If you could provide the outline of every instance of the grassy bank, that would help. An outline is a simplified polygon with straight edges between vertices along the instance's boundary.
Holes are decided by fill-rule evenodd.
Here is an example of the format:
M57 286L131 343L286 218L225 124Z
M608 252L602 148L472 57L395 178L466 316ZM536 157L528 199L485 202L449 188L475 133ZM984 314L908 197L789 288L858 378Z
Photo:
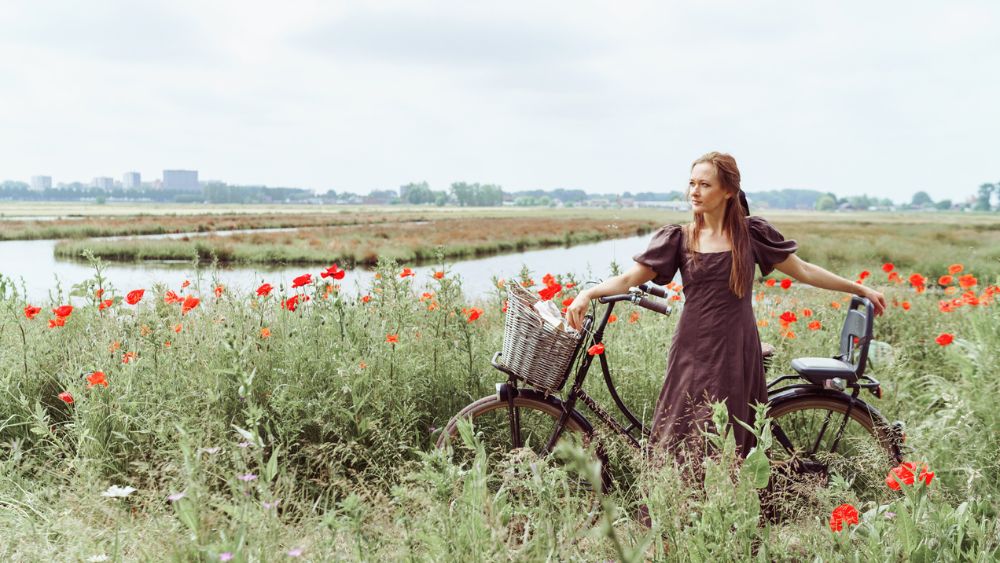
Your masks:
M209 261L215 255L222 262L262 264L327 263L335 261L349 264L372 265L382 256L410 262L430 259L439 244L448 258L459 258L600 240L642 233L663 224L688 220L686 214L646 210L566 210L546 212L497 209L454 212L450 215L346 215L344 225L302 229L296 232L256 233L227 236L193 237L187 240L81 240L60 242L55 253L65 259L79 259L84 248L105 259L119 261L164 260L189 260L195 256ZM1000 275L1000 224L992 215L960 214L839 214L783 213L765 215L786 237L799 241L801 257L847 277L856 276L872 264L893 260L897 267L908 272L938 270L959 259L975 262L983 275Z
M266 232L192 238L188 240L103 240L61 241L55 248L56 255L63 258L79 258L85 249L104 259L119 261L162 260L186 260L195 256L209 261L214 257L225 263L276 264L327 264L334 262L350 265L374 265L381 256L408 262L422 262L433 258L439 250L449 259L464 258L561 245L569 245L648 233L659 224L651 219L610 219L567 215L553 218L548 216L514 217L499 215L478 217L434 218L423 221L398 221L331 227L301 229L291 232Z
M165 559L217 561L231 553L234 560L456 560L535 559L808 560L992 559L998 555L1000 495L1000 418L994 405L1000 389L1000 313L984 289L1000 280L983 275L980 263L966 260L964 272L979 276L974 290L984 301L943 314L937 304L944 294L889 282L878 261L864 264L873 275L865 282L884 288L892 306L876 323L876 338L892 347L895 362L875 362L871 373L884 382L884 398L865 397L892 419L905 420L911 459L929 462L936 475L932 485L903 495L878 486L863 498L843 483L808 491L789 501L797 516L777 524L760 521L756 492L745 479L718 469L708 472L704 491L685 485L671 464L654 467L624 455L614 457L626 478L604 498L573 494L563 467L515 456L506 463L509 477L498 490L489 486L482 464L460 464L430 448L440 427L465 403L490 393L501 378L487 363L502 340L501 296L474 304L463 301L460 281L444 268L441 279L400 277L401 266L384 262L367 298L343 299L322 280L299 290L303 302L293 311L279 306L293 291L278 287L268 298L214 290L212 279L194 280L190 287L149 287L138 305L79 305L62 326L47 327L56 303L36 303L43 311L31 320L9 283L0 287L0 414L0 556L5 560ZM838 295L794 285L787 290L757 282L754 289L769 298L756 302L762 338L777 345L776 367L785 372L791 357L832 355L843 316ZM664 352L677 319L642 311L633 323L624 307L605 339L621 393L646 420L663 380ZM861 523L835 535L827 524L832 508L847 501L861 510ZM188 312L163 300L167 290L201 298ZM775 317L788 309L798 314L794 338L783 336ZM647 531L630 516L641 504L649 505L654 527ZM567 451L570 466L586 472L581 454ZM106 374L107 385L87 386L96 369ZM814 331L804 326L804 308L822 325ZM132 288L105 288L103 297L119 298ZM934 343L942 331L956 336L951 346ZM606 402L597 378L590 378L590 391ZM480 318L469 321L468 306L484 309ZM932 280L947 272L938 269L921 272Z

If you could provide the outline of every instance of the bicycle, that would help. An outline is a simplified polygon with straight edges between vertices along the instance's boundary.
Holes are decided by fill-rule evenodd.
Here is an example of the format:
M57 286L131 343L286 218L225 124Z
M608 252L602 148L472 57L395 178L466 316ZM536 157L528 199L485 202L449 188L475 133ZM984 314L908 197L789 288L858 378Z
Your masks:
M879 411L858 397L864 389L881 398L881 382L865 374L875 308L869 300L855 296L850 303L841 333L839 354L831 358L797 358L790 362L796 374L782 375L767 382L768 408L772 437L780 447L772 448L769 458L794 479L815 475L826 481L831 473L848 473L860 456L881 455L884 466L870 476L881 480L890 467L901 462L904 436L901 422L890 423ZM491 453L502 454L525 447L533 448L540 456L548 455L568 431L587 442L593 438L596 428L577 407L581 403L607 428L635 448L641 448L651 432L619 397L604 350L576 361L585 344L604 343L604 334L616 303L625 302L668 316L673 308L648 296L667 297L666 289L644 283L625 294L602 297L596 301L607 306L597 327L593 330L596 306L586 315L565 369L555 377L550 374L519 373L517 368L498 361L503 352L497 352L490 361L493 367L508 376L506 382L497 384L497 392L469 404L451 419L436 442L443 449L457 436L459 419L470 420ZM582 388L595 357L600 365L607 391L625 422L619 421ZM774 348L762 342L765 375L770 366ZM578 362L576 374L570 389L562 397L558 396ZM602 463L607 487L607 461L598 447ZM514 305L516 295L510 293L508 303ZM509 327L505 327L505 350L508 338Z

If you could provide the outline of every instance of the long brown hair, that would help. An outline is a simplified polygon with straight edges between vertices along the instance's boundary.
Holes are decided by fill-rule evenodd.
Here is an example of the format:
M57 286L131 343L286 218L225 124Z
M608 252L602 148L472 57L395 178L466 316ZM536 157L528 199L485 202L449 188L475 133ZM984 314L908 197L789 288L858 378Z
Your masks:
M745 288L752 275L752 270L748 270L746 262L750 252L750 237L744 210L740 202L740 186L741 176L735 160L731 155L714 151L701 156L692 163L692 170L698 163L711 163L715 168L717 176L723 190L732 195L726 200L723 221L723 232L729 235L732 247L731 254L732 258L729 285L732 292L740 299L744 296ZM703 213L694 212L694 219L687 232L685 247L697 267L698 261L697 249L700 232L705 223Z

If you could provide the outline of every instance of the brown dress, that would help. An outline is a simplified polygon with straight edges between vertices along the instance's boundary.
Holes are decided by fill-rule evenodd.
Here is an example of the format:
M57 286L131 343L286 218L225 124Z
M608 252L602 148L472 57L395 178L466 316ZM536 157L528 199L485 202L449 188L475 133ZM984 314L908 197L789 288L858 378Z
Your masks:
M655 232L647 250L632 258L656 271L654 283L662 285L670 282L679 268L681 273L685 300L682 313L672 337L665 380L653 414L651 444L672 450L679 444L700 449L702 440L699 429L711 423L711 410L706 401L721 400L728 405L733 432L740 457L746 457L756 438L733 419L738 418L753 426L754 417L753 402L766 402L767 398L759 335L752 305L752 271L742 299L736 297L728 287L732 259L731 252L699 253L697 268L685 251L684 232L680 225L667 225ZM798 248L795 240L787 240L771 225L761 217L751 216L747 219L753 257L745 262L751 269L756 262L764 276Z

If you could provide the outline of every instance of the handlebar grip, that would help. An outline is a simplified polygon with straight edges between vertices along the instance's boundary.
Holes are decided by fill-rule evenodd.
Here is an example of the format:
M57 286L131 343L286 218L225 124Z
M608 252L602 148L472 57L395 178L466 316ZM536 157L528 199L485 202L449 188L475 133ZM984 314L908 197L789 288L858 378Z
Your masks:
M670 312L670 308L666 304L643 297L639 299L636 303L639 306L667 316Z
M640 289L645 292L653 295L658 297L665 298L667 297L667 293L665 289L651 283L644 283L639 286Z

